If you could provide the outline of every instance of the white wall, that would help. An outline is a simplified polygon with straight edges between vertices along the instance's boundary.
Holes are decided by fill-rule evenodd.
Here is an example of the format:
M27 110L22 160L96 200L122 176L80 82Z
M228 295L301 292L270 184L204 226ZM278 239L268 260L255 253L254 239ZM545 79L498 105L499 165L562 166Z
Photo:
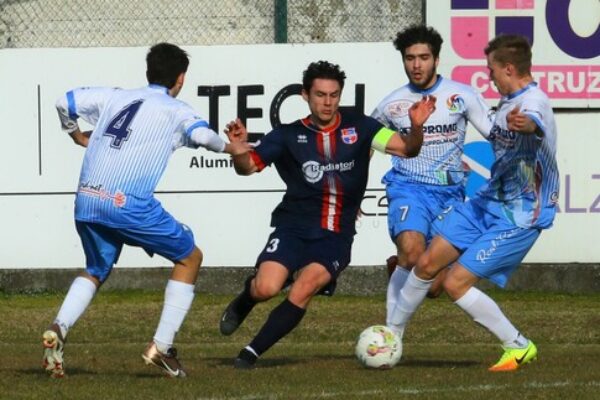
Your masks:
M3 141L0 151L0 268L61 268L83 266L83 253L73 224L72 207L83 149L74 145L60 129L54 106L55 99L68 89L82 85L135 87L145 85L145 48L99 48L95 49L56 49L0 50L0 129ZM365 110L368 114L383 96L406 81L399 56L390 43L340 44L231 46L185 47L191 55L191 64L181 98L209 117L208 99L197 95L198 86L228 85L231 94L220 99L219 130L237 114L237 89L243 85L263 85L265 94L247 97L248 107L262 109L263 117L248 120L249 131L266 132L270 129L269 112L274 95L283 87L301 81L301 74L309 62L324 59L340 64L348 75L342 105L355 105L355 84L365 84ZM200 168L192 166L195 162L213 163L226 157L200 150L182 149L175 153L158 189L157 196L169 211L193 229L199 246L204 250L206 266L247 266L253 264L268 235L270 214L282 195L283 185L272 168L251 177L239 177L229 168ZM600 222L600 163L595 156L600 146L597 113L557 114L559 133L559 165L562 176L561 210L554 228L544 233L526 260L530 262L600 262L600 250L594 242ZM379 180L389 166L389 158L378 153L372 161L371 176L363 206L366 215L359 221L352 265L381 265L395 248L387 236L384 194ZM119 263L120 267L163 266L169 263L159 257L151 260L140 250L126 248ZM286 99L281 108L281 121L289 122L309 113L305 105L298 96ZM470 140L480 140L479 134L471 133ZM570 189L566 190L566 179L570 179Z

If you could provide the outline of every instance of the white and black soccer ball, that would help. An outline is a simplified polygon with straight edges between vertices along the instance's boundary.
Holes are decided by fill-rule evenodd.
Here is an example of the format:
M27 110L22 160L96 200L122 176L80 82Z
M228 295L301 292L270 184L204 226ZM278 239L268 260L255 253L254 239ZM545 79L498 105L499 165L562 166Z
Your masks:
M381 325L375 325L367 328L360 334L355 349L355 353L361 364L368 368L383 369L388 369L393 367L400 361L402 353L402 343L400 338L388 327Z

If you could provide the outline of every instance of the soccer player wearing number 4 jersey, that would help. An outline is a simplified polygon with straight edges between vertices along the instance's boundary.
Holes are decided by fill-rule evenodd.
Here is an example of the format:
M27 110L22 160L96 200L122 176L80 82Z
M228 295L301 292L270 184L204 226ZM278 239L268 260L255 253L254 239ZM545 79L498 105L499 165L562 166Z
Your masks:
M537 347L516 329L492 299L474 286L482 277L501 287L505 286L509 278L538 238L542 230L551 227L555 215L559 186L559 177L556 159L556 127L552 110L547 96L538 88L531 75L531 48L525 37L514 35L501 35L490 41L485 50L491 79L502 96L489 137L496 158L491 170L491 176L486 185L471 199L455 206L436 220L433 227L435 237L410 274L402 290L391 317L391 327L401 334L410 318L423 300L436 275L449 264L454 263L443 282L443 286L449 297L475 321L486 328L499 339L505 351L498 362L490 367L490 371L513 371L537 357Z
M130 90L111 88L80 88L69 91L56 102L62 127L77 144L87 147L82 165L75 203L75 223L86 257L86 269L73 282L53 323L43 335L44 353L43 366L54 377L64 376L63 347L68 332L91 302L97 290L108 277L121 252L124 244L143 248L149 255L159 254L175 264L166 287L163 311L154 337L142 355L147 364L155 364L171 377L186 377L172 343L194 299L194 288L203 255L195 244L193 234L189 228L172 217L154 196L154 191L173 151L183 146L194 148L202 147L215 152L223 152L235 155L247 152L249 147L241 142L225 143L188 104L175 99L182 88L189 61L187 53L175 45L160 43L152 47L146 56L148 87ZM95 126L92 132L81 132L77 122L78 117Z
M423 136L423 124L435 109L435 99L431 97L415 103L408 111L412 124L409 135L400 136L374 119L358 113L338 110L346 74L338 66L324 61L313 63L304 71L302 95L311 110L308 117L276 128L261 139L260 143L249 153L233 157L236 171L244 176L260 171L273 163L287 187L284 197L272 214L271 225L275 228L256 262L256 274L248 279L242 292L228 306L221 317L220 330L223 335L230 335L235 331L258 302L266 301L279 293L286 284L292 282L287 299L273 309L263 326L251 342L241 350L234 362L236 368L253 368L258 357L291 331L300 323L313 296L319 293L333 295L337 278L349 263L357 213L366 188L371 148L398 156L415 157L421 148ZM248 136L240 121L229 123L227 132L232 142Z
M412 159L392 157L392 167L383 178L388 202L388 229L390 237L396 246L397 255L388 259L388 272L390 276L387 293L387 318L388 322L400 291L409 273L431 239L431 222L450 205L464 200L464 182L466 178L462 158L468 121L486 138L491 128L490 110L479 93L469 86L443 77L436 73L443 39L435 29L422 25L416 25L399 32L393 43L397 50L401 53L406 75L409 83L393 91L382 100L371 115L388 127L405 134L410 124L407 114L408 107L423 96L434 95L438 102L435 113L429 118L424 126L423 146L419 155ZM442 292L441 281L445 273L441 273L430 290L428 297L436 297Z

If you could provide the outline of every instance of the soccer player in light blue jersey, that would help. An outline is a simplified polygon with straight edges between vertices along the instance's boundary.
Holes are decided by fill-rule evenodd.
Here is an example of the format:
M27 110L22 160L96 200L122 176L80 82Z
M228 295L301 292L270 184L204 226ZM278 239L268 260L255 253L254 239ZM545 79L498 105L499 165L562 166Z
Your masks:
M413 267L431 239L431 222L449 205L464 200L464 186L466 174L462 158L467 127L469 122L486 138L489 134L492 122L490 110L479 93L469 86L443 77L436 73L443 39L437 31L430 27L416 25L399 32L394 41L395 48L401 52L405 70L409 83L393 91L378 104L372 115L386 126L405 135L410 126L408 108L428 94L437 97L437 109L424 126L424 140L421 153L415 158L392 157L392 167L383 178L388 200L388 232L397 249L397 255L388 259L390 278L387 294L387 321L395 305L399 292ZM442 273L430 290L429 297L437 297L441 292Z
M147 364L154 364L173 377L186 377L173 346L174 338L191 306L194 296L194 287L203 256L199 248L195 245L192 231L169 214L154 196L154 191L174 150L184 146L194 148L202 147L218 153L243 154L250 149L243 142L227 143L187 104L175 99L182 88L189 63L188 54L174 44L161 43L152 47L147 54L147 78L149 85L140 89L124 90L116 88L77 88L58 99L56 105L62 127L76 143L86 148L75 201L75 223L86 257L86 269L73 282L53 323L43 335L44 352L43 367L54 377L64 376L63 347L68 332L90 304L97 290L107 279L125 244L143 248L149 255L158 254L174 262L174 267L166 287L163 311L154 337L142 355ZM78 117L95 126L92 132L82 132L77 122Z
M436 275L449 264L453 264L443 282L443 287L451 299L478 323L486 328L499 339L505 351L499 361L490 367L490 371L512 371L537 358L537 349L534 343L517 330L492 299L474 286L480 279L487 279L501 287L505 286L509 278L538 238L542 230L551 227L555 215L559 188L559 177L556 159L556 127L552 110L547 96L538 88L531 75L531 48L525 37L515 35L501 35L490 41L485 50L491 78L502 96L489 137L496 159L492 167L490 180L473 198L464 203L458 203L436 220L433 226L434 238L407 279L391 317L391 327L402 336L408 321L425 297Z

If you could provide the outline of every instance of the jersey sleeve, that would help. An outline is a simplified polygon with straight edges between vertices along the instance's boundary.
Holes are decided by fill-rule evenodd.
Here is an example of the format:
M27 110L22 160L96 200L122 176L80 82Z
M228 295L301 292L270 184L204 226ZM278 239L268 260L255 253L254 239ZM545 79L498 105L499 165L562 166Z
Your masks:
M55 105L60 119L62 129L68 133L73 132L79 128L77 121L80 118L92 125L96 124L102 111L109 100L116 91L121 90L118 88L96 87L84 87L71 90L57 100Z
M493 112L486 103L481 94L473 90L469 92L464 96L467 113L467 118L483 137L487 139L489 136L493 123Z
M180 133L181 143L176 144L176 146L184 146L196 149L199 147L203 147L211 151L220 153L224 151L226 143L216 132L211 129L208 122L199 115L187 104L182 103L178 114L181 119L180 128Z
M371 117L379 122L383 125L387 127L389 127L394 126L392 122L388 117L385 112L385 106L383 102L379 103L377 107L375 108L371 114Z
M536 124L542 134L537 136L545 136L546 134L547 128L544 123L544 110L547 109L544 103L540 101L540 99L534 96L525 98L520 107L520 111L532 120Z
M259 169L259 171L276 161L284 154L285 148L285 144L283 138L283 131L279 127L264 136L256 145L251 155L256 165Z

